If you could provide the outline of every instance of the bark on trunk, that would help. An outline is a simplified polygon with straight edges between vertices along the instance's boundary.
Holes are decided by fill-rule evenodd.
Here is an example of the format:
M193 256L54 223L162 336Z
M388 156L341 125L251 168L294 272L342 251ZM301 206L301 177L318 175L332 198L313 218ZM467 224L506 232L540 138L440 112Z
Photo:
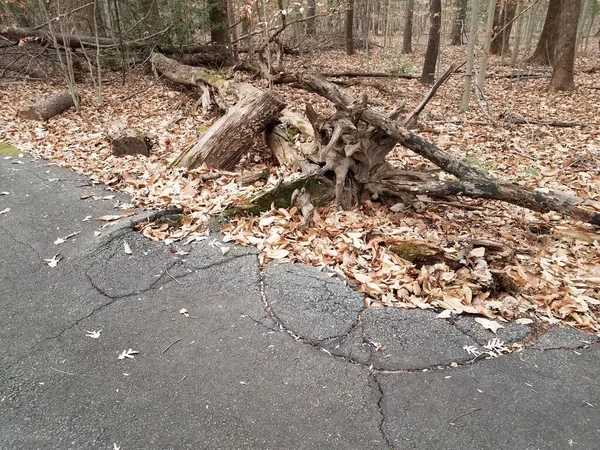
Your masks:
M211 42L215 44L223 46L223 50L229 57L231 54L231 40L229 32L228 15L227 0L212 0L209 4L209 18L211 29Z
M440 44L441 20L442 7L441 0L430 0L430 26L428 42L423 68L420 81L425 84L433 84L435 79L435 72Z
M495 55L506 55L510 53L509 46L509 41L512 28L512 22L515 16L517 4L517 0L505 0L501 6L501 9L497 10L497 14L494 21L494 38L491 43L490 52Z
M412 30L413 26L414 6L414 0L407 0L406 2L404 27L403 34L403 40L402 53L407 54L412 53Z
M45 121L75 106L71 93L68 90L55 93L41 99L29 107L19 110L18 114L19 118L26 120L34 120Z
M466 22L467 4L467 0L455 0L456 14L452 25L451 36L451 45L460 46L465 45L465 30Z
M152 137L149 136L137 129L129 127L122 123L112 123L107 126L107 135L111 145L112 154L116 156L141 154L149 157L152 146Z
M346 49L347 55L354 55L354 39L353 35L354 19L354 0L348 0L348 8L346 14L345 31L345 35Z
M540 65L551 65L554 60L554 54L558 32L560 15L562 0L550 0L548 7L546 16L542 31L535 50L531 57L528 59L528 63Z
M559 33L556 45L553 67L553 73L548 88L553 91L563 91L575 89L573 74L574 66L577 27L581 5L581 0L572 0L568 2L564 1L561 9Z
M268 123L272 121L284 108L285 104L281 101L269 90L258 96L243 102L233 107L210 128L193 147L179 156L172 165L193 169L204 163L213 168L224 170L233 170L236 165L252 144L252 140L264 130Z

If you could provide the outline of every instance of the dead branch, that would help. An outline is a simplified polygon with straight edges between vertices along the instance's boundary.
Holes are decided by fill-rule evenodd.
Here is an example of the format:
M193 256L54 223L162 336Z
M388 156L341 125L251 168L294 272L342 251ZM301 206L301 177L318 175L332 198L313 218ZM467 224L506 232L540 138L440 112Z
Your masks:
M403 123L403 126L407 128L414 128L417 123L418 116L423 110L427 104L434 96L437 91L441 86L458 68L462 67L466 62L464 62L461 64L453 63L436 82L429 91L421 102L406 118Z
M555 127L562 127L566 128L571 127L600 127L600 124L596 124L580 122L576 121L572 122L568 121L552 120L539 120L527 118L513 114L507 114L500 117L505 121L512 124L519 124L528 125L532 124L537 125L543 125Z

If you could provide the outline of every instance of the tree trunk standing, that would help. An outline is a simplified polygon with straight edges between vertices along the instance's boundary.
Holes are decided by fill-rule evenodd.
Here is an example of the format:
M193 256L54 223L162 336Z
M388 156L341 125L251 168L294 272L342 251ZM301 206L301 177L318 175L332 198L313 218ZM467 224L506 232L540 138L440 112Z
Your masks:
M472 81L473 77L474 55L477 38L479 4L479 0L473 0L471 8L471 16L467 56L467 60L464 92L463 93L462 110L467 112L469 105Z
M457 46L461 46L465 44L465 30L466 20L467 6L468 0L455 0L456 14L454 20L452 24L451 35L451 45Z
M515 39L511 56L510 66L515 67L517 58L519 51L521 41L523 18L521 14L523 5L523 0L518 0L517 9L516 13L517 17L516 30Z
M581 0L572 0L568 1L564 1L561 8L560 23L554 58L552 77L549 84L548 89L552 91L562 91L571 90L575 88L573 76L574 69L575 51L577 28L581 6Z
M550 0L543 28L535 50L531 57L528 60L528 64L549 65L553 63L554 59L555 49L558 33L559 21L561 9L561 5L563 1L570 3L568 0Z
M228 24L227 0L215 0L210 3L209 13L209 17L211 32L211 43L222 45L225 52L231 52L231 42Z
M405 18L403 36L403 40L402 53L407 54L412 53L412 36L413 26L414 4L414 0L406 0Z
M488 8L488 13L486 31L486 37L484 47L484 51L481 60L481 66L478 74L477 81L477 86L482 93L484 89L485 77L487 69L487 65L488 57L490 50L492 40L494 17L496 9L496 0L490 0Z
M441 0L430 0L429 6L430 16L430 26L428 42L423 68L420 81L425 84L433 84L435 80L435 71L440 45L441 23L442 7Z
M307 21L306 32L309 37L314 37L316 33L316 18L313 18ZM308 0L307 17L312 17L316 15L316 0Z
M499 13L499 17L495 17L494 24L494 39L491 44L490 50L491 54L498 55L505 55L510 53L509 46L509 41L512 28L512 22L516 14L517 0L504 0L502 7L499 11L497 7L496 13Z
M146 15L143 20L143 25L144 33L148 35L152 34L156 32L161 29L161 23L158 5L158 0L139 0L139 5L141 13Z
M576 56L581 50L581 42L583 34L583 31L585 23L588 10L589 10L590 0L585 0L581 9L580 18L578 24L577 30L576 47Z
M354 16L354 0L348 0L348 8L346 14L345 33L346 47L347 55L354 55L354 40L353 36Z

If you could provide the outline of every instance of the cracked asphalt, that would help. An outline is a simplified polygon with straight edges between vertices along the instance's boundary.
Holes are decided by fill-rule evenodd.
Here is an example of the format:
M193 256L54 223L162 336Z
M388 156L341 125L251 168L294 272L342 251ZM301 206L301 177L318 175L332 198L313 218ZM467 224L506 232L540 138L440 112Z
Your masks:
M597 337L568 328L532 329L525 325L509 324L495 336L466 316L454 320L436 319L433 311L363 308L363 297L336 275L307 266L271 264L261 273L254 248L233 247L225 254L221 251L222 237L217 233L191 245L154 243L133 230L133 224L145 216L141 213L108 225L95 219L116 212L115 202L130 200L101 186L91 186L87 178L43 161L0 155L0 211L11 208L0 216L0 449L447 449L600 449L600 352ZM465 346L479 349L493 338L525 345L525 350L490 359L467 354ZM44 262L59 253L62 258L54 268ZM117 358L128 349L139 352L132 358ZM59 245L55 239L77 233ZM94 193L98 199L80 197Z

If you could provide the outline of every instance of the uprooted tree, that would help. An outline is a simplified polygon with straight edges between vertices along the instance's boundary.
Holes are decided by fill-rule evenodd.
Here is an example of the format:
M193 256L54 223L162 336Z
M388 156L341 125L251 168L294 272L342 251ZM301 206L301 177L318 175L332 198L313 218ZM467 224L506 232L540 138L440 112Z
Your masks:
M540 212L556 211L572 218L600 226L599 204L561 191L535 190L493 177L468 165L415 133L408 128L441 83L436 84L424 102L404 120L397 120L402 110L401 105L387 115L369 106L366 94L357 100L325 77L313 71L280 74L280 79L328 99L336 108L335 114L326 118L318 115L310 103L306 105L306 119L284 109L278 116L281 101L272 93L261 102L263 91L248 84L226 80L205 69L183 65L156 52L151 59L155 71L173 82L202 88L205 95L210 94L223 109L231 108L235 113L224 116L209 132L213 139L202 139L175 160L175 165L191 169L207 161L216 169L233 167L240 159L240 139L225 140L226 130L231 129L230 115L239 123L245 114L253 131L244 133L242 144L247 144L264 129L266 142L280 163L301 169L302 177L298 180L282 184L258 198L252 199L240 207L256 211L268 209L273 201L278 206L289 205L293 199L309 221L313 206L332 200L345 209L354 204L366 193L374 199L389 199L410 203L418 194L439 197L466 197L499 200ZM389 163L386 158L396 144L400 144L429 160L445 172L456 177L451 181L441 181L430 173L402 170ZM244 107L250 103L262 109ZM224 136L221 142L213 138L220 135ZM253 120L257 114L262 120Z

